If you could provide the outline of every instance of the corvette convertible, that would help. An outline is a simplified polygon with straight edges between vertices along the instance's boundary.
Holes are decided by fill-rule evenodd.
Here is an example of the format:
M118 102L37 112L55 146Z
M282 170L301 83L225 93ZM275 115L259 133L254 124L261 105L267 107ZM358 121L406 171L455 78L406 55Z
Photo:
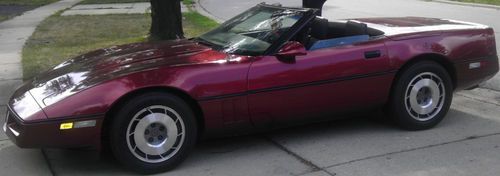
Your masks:
M499 66L493 29L485 25L446 19L412 17L390 18L369 18L342 20L329 20L316 15L316 9L282 7L278 5L258 4L199 37L166 41L128 44L101 49L72 58L29 80L14 92L8 103L8 109L3 130L16 145L23 148L71 148L82 147L109 148L118 160L128 167L142 173L155 173L172 169L184 160L197 141L202 138L233 135L316 121L333 119L341 114L381 108L399 127L409 130L422 130L434 127L445 117L450 107L454 91L474 88L495 75L499 71Z

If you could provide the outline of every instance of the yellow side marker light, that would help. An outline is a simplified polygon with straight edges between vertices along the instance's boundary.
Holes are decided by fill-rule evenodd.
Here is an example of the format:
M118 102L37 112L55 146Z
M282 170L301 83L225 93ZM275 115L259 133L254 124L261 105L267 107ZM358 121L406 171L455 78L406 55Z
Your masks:
M60 126L60 130L72 129L73 127L73 122L68 122L70 123L61 123Z

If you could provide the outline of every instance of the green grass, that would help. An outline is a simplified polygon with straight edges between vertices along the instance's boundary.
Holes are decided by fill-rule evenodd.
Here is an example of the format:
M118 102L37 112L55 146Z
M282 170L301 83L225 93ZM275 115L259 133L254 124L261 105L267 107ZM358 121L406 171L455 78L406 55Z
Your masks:
M25 7L24 10L28 10L36 8L38 6L40 6L48 4L59 1L57 0L0 0L0 5L5 6L23 6ZM0 22L4 21L16 16L17 15L22 14L23 10L20 11L16 13L6 14L0 15Z
M84 0L79 3L80 4L100 4L117 3L124 3L141 2L149 2L149 0Z
M0 5L28 5L39 6L51 3L58 1L59 0L0 0Z
M455 1L463 2L476 3L488 4L495 5L500 5L500 0L452 0Z
M150 2L150 0L84 0L78 4L99 4L116 3L124 3L141 2ZM182 3L185 5L191 5L195 3L195 0L182 0ZM3 0L0 0L1 1Z
M24 46L22 54L22 61L25 80L31 78L37 74L51 68L56 65L72 57L97 49L110 46L129 43L146 41L151 21L149 14L133 15L105 15L85 16L81 15L73 16L64 16L54 15L48 18L41 23ZM217 26L216 22L195 12L184 13L183 25L186 38L197 36Z
M147 36L150 24L150 16L141 14L139 15L119 15L73 16L51 16L42 22L24 46L22 54L23 60L22 59L23 66L24 78L28 79L39 73L56 65L67 59L95 49L116 45L144 41Z
M182 3L185 5L191 5L195 4L195 0L182 0Z
M4 15L0 15L0 22L4 21L10 18L9 17L9 16Z
M196 12L185 12L187 13L183 13L184 20L183 21L183 27L185 35L186 38L195 37L200 35L218 26L219 24L213 20L200 14Z

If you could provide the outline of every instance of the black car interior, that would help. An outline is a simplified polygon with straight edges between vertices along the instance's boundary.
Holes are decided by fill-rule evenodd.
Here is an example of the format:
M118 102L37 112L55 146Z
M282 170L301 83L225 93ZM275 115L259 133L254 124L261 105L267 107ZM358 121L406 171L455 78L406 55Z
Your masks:
M370 28L365 24L354 21L340 22L331 22L324 18L320 17L315 17L308 27L306 27L299 32L297 36L297 41L301 42L309 50L313 45L319 41L323 40L336 39L342 40L342 38L349 40L348 38L352 36L358 36L367 35L368 37L379 36L384 34L383 32L375 29Z

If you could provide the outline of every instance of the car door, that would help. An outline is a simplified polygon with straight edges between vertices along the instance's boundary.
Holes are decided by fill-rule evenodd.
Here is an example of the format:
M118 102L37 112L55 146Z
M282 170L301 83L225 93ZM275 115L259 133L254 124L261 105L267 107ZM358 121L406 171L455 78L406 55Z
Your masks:
M285 60L272 56L257 57L249 68L248 85L249 92L248 101L251 119L256 127L272 127L305 120L315 120L319 117L331 117L336 113L345 112L382 105L387 99L395 71L391 69L387 51L382 38L372 41L351 45L321 49L307 52L307 55L297 56L291 60Z

